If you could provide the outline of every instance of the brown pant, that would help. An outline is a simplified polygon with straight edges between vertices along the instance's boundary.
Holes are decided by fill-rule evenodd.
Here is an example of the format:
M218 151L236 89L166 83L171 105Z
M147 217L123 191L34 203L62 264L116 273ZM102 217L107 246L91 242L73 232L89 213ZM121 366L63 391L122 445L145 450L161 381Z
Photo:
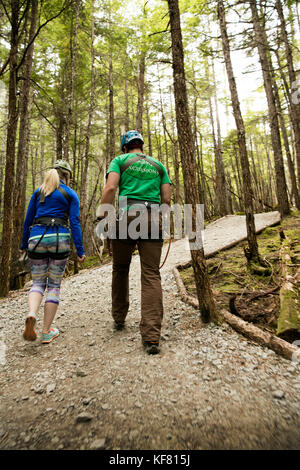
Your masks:
M137 244L139 252L141 265L141 316L140 329L142 340L149 341L158 341L160 337L161 326L163 315L163 310L161 280L159 268L162 246L162 242L158 241L144 241L138 240ZM135 248L136 244L130 244L126 242L118 240L112 240L113 257L112 296L112 315L115 321L120 323L124 322L128 312L129 304L129 271L132 254Z

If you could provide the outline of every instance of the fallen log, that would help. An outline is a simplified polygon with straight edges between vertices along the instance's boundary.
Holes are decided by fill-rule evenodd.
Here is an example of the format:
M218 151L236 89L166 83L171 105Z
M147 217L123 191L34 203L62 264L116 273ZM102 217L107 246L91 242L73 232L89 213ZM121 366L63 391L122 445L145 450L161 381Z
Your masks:
M280 290L280 311L277 324L277 336L292 341L300 338L300 294L299 287L297 280L300 271L300 267L294 276L293 275L292 269L289 265L291 264L291 254L290 241L287 237L282 240L282 245L280 250L281 268L281 274L282 282Z
M222 318L234 329L245 336L263 346L265 346L274 351L278 354L290 360L294 357L300 356L300 348L289 343L283 339L279 338L276 336L255 326L228 312L223 308L220 313L221 318Z
M300 360L300 348L289 343L282 339L251 324L223 309L219 312L219 317L237 331L250 339L263 346L266 346L285 358L290 360L296 357L296 360ZM173 267L173 274L178 288L179 294L182 300L197 309L199 309L198 299L187 293L187 292L177 267Z

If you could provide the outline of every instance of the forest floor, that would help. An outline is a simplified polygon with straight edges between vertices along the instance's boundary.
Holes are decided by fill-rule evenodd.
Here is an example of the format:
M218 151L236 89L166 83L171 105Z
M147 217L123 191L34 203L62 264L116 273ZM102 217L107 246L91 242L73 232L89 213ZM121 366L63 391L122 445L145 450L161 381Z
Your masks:
M231 248L217 253L207 261L208 271L215 300L218 306L238 315L246 321L254 323L265 331L276 334L278 317L280 313L279 289L281 285L280 254L282 243L278 226L265 228L257 237L260 257L266 266L262 268L254 264L250 270L244 252L247 242L243 241ZM283 219L280 226L285 236L288 237L292 264L288 273L294 277L300 265L300 211L294 211L291 215ZM196 287L192 266L179 271L188 293L196 297ZM300 332L288 332L283 338L290 342L300 339Z
M161 355L147 356L141 345L139 329L140 311L140 268L138 255L133 258L130 274L130 308L125 330L114 333L110 310L111 265L83 271L63 281L60 307L55 323L62 335L49 345L42 345L39 340L33 343L25 343L22 334L27 307L27 292L15 292L0 302L0 418L0 449L7 449L218 449L300 449L300 364L285 360L270 350L245 339L225 324L220 327L201 324L198 311L183 303L179 298L172 272L174 266L189 260L190 256L185 239L173 243L167 262L161 271L165 313L162 332ZM245 237L245 216L227 216L207 226L205 232L205 254ZM278 213L256 214L257 230L278 222Z

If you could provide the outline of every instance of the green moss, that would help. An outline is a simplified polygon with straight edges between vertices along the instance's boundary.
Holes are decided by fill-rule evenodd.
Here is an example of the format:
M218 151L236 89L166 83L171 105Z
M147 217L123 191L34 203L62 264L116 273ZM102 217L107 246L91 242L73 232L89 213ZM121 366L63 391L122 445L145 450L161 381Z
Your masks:
M98 256L96 255L92 256L88 256L85 260L83 265L82 265L81 269L88 269L97 267L107 263L111 261L111 257L109 257L108 253L104 253L102 259L102 263L100 260Z
M277 331L277 335L282 335L289 332L293 331L300 332L300 298L299 291L296 287L291 285L291 289L287 289L280 293L280 315L278 320Z
M229 294L234 293L238 294L247 291L265 291L274 287L281 283L280 274L280 266L279 253L281 246L281 241L278 228L277 226L267 228L257 236L260 256L265 262L266 267L252 265L252 269L249 269L243 250L247 242L242 242L228 250L218 252L214 257L207 260L208 271L213 291L220 294L216 298L221 305L228 307ZM300 212L296 215L294 214L283 219L282 226L284 232L292 242L291 249L291 258L293 263L300 263ZM184 283L189 293L196 295L193 270L191 267L180 272ZM267 326L272 327L275 334L277 323L276 317ZM258 307L255 307L255 303L251 304L252 308L264 308L264 300L262 300ZM267 311L271 308L266 299L265 307ZM279 313L279 306L273 314L277 317ZM292 268L291 274L293 273L295 268Z
M247 267L247 268L250 272L252 274L260 276L269 276L272 274L272 270L270 268L266 268L262 266L258 265L254 263L250 263Z
M278 228L276 227L268 227L263 230L262 234L263 238L264 236L268 236L267 237L271 235L273 236L274 234L278 234Z

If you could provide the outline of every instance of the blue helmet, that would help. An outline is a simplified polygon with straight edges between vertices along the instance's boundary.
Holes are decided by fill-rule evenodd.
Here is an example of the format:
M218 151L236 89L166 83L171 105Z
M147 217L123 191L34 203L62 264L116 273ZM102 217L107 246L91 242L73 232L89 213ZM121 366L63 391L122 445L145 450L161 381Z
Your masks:
M142 136L138 131L134 130L129 130L131 131L128 131L123 135L121 143L121 150L124 151L124 146L130 142L131 141L135 139L140 140L144 145L144 141Z

